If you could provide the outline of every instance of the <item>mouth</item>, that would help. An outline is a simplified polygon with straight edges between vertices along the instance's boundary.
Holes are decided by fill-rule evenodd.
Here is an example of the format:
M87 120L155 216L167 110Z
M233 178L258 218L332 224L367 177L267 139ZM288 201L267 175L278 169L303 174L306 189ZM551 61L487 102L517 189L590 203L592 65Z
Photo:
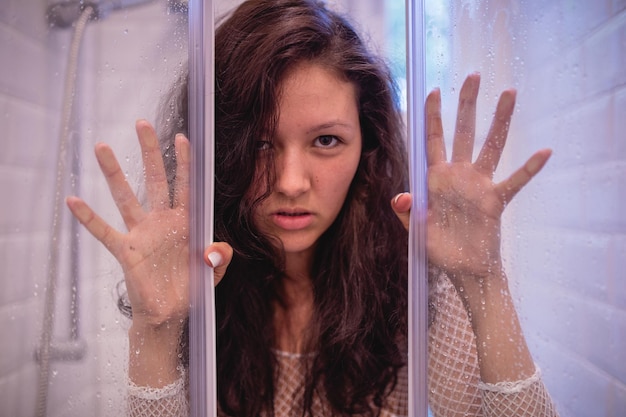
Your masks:
M274 224L281 229L292 231L304 229L311 225L314 215L310 212L302 209L288 210L281 210L283 209L273 212L271 217Z
M293 217L309 215L311 214L308 212L303 211L301 212L290 212L282 211L278 211L274 214L276 215Z

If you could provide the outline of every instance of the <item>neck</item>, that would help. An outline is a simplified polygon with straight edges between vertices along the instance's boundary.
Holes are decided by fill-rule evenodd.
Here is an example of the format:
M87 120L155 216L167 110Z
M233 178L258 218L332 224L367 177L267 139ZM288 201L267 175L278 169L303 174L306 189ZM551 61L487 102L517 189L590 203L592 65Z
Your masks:
M304 254L286 254L286 276L281 280L281 285L278 289L279 301L274 303L274 326L276 330L277 342L277 348L283 351L303 354L306 350L306 338L313 311L313 291L310 273L311 257Z

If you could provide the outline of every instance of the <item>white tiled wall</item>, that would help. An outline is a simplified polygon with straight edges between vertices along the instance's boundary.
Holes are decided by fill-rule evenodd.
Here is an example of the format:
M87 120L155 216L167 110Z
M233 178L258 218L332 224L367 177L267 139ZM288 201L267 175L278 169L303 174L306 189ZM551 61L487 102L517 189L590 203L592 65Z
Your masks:
M49 30L45 20L46 0L11 0L2 3L0 10L0 125L3 135L0 156L0 188L5 197L0 212L0 416L34 416L37 381L37 366L33 356L40 339L52 219L62 91L71 30ZM77 135L80 145L76 150L81 161L79 194L117 227L122 227L94 158L93 147L98 140L111 143L132 181L141 174L134 131L134 121L139 118L154 120L159 97L174 79L180 63L186 56L186 24L180 15L165 13L165 0L111 14L101 21L89 23L83 42L76 100L80 123ZM82 231L79 235L81 268L80 299L80 333L87 346L85 358L78 362L53 362L47 408L49 416L120 416L125 383L126 345L126 322L117 310L115 286L122 278L115 261L87 234ZM68 233L64 232L58 244L61 249L62 265L58 280L54 335L56 341L67 340L69 333Z
M518 90L518 108L513 121L503 172L508 172L519 165L538 148L551 147L554 153L547 166L510 207L506 219L506 255L518 298L520 310L531 347L563 415L580 416L622 416L626 407L626 302L624 293L626 274L626 224L623 213L626 208L626 134L617 126L624 121L626 81L626 14L624 1L594 1L528 1L515 6L514 2L488 2L495 12L502 3L511 3L506 12L507 30L496 38L510 38L510 51L495 50L494 63L504 63L509 68L500 68Z
M513 261L517 267L522 309L533 348L546 373L546 378L565 415L584 416L623 416L626 409L626 222L626 136L623 119L626 114L626 2L606 0L597 2L569 1L544 2L532 1L525 6L542 12L523 22L523 30L530 38L525 49L518 52L524 61L523 75L516 79L523 85L524 97L520 99L519 119L513 125L514 145L512 153L526 154L536 147L551 147L555 154L546 169L526 191L529 197L516 207L511 220L517 223L514 229L523 236L510 245L519 258Z
M53 189L53 168L55 164L54 139L51 134L58 129L59 103L54 100L60 93L58 74L63 70L64 62L60 45L66 40L62 35L48 37L44 21L44 2L14 0L4 3L0 9L0 129L2 133L0 159L0 188L5 197L0 213L0 325L0 415L33 416L37 375L37 369L33 356L40 332L43 280L49 240L47 232L51 224ZM48 210L39 210L44 204Z
M518 88L517 105L504 155L496 177L501 179L518 167L536 150L547 147L553 148L553 156L546 167L516 198L505 213L505 256L508 270L531 349L544 374L550 390L564 416L623 416L626 410L626 163L626 3L622 1L557 0L553 1L473 0L461 2L450 1L450 24L454 31L447 46L450 50L449 67L429 66L442 90L447 137L451 139L459 87L465 74L479 70L483 76L479 99L477 147L481 145L489 126L499 91L509 87ZM442 4L435 0L426 2L433 7Z

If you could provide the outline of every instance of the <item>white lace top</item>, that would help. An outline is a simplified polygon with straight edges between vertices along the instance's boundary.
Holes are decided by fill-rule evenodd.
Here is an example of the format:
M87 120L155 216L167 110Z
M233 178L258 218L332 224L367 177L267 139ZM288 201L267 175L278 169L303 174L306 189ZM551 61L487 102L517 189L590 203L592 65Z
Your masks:
M557 412L542 382L539 369L528 380L502 382L495 384L481 383L474 335L467 314L456 291L448 279L442 275L431 291L436 310L435 322L429 327L429 405L434 417L546 417L557 416ZM181 379L170 385L158 389L136 386L130 382L128 404L130 417L183 417L189 414L188 401L184 373ZM276 390L275 407L276 417L294 417L302 415L302 408L305 356L279 352L278 359L280 369ZM403 369L398 376L398 382L394 391L389 396L381 413L381 417L408 416L408 385L407 370ZM316 417L331 416L322 398L315 397L312 411Z

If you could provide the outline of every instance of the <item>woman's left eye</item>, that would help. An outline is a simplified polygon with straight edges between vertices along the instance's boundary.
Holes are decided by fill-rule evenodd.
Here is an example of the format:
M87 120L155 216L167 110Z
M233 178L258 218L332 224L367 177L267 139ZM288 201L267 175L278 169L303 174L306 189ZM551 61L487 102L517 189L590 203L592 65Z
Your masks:
M330 148L335 146L339 143L339 139L335 136L329 135L324 135L316 138L315 143L315 145L319 147Z

